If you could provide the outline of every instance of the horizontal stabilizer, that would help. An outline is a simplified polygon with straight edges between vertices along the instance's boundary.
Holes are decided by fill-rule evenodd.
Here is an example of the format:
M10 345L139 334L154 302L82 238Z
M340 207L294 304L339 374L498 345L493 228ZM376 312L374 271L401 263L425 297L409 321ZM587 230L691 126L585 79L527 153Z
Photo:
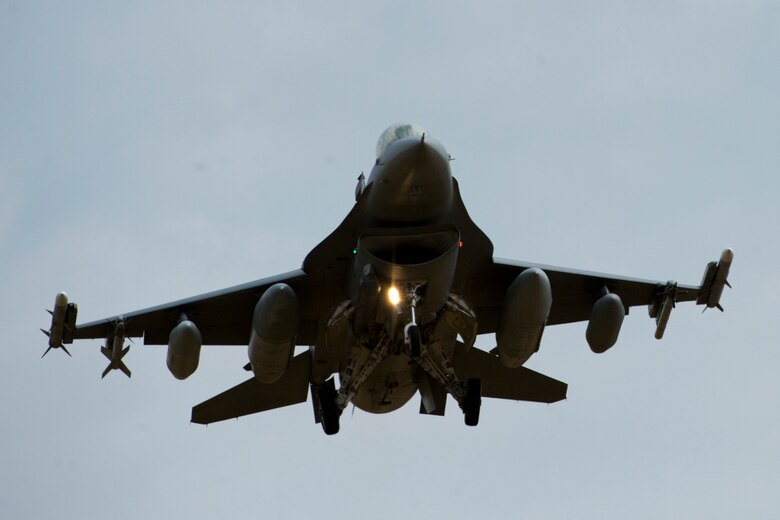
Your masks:
M306 401L309 389L310 353L304 352L293 358L288 368L279 381L272 384L262 384L254 377L208 400L193 407L191 421L200 424L206 424L239 417L299 403Z
M482 383L482 397L507 399L547 403L557 402L566 398L567 384L524 367L512 368L505 367L496 356L475 348L466 350L459 341L453 361L453 366L459 379L465 381L471 378L479 378Z

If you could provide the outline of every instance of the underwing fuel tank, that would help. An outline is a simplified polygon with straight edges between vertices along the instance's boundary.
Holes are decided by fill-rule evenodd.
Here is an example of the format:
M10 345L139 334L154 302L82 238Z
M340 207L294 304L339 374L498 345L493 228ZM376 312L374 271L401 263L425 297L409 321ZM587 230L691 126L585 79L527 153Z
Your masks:
M552 295L550 283L546 274L539 268L529 268L518 275L507 290L500 322L496 332L499 357L502 364L509 368L515 368L524 364L539 347L543 330L552 306Z
M609 293L603 296L596 301L593 306L589 323L586 332L586 339L592 351L596 353L604 353L616 343L626 311L621 299L617 294Z
M177 326L170 333L166 360L168 369L174 377L180 380L184 380L194 373L198 367L202 341L201 333L195 324L184 317Z
M249 360L254 374L258 381L265 384L270 384L279 380L287 368L294 351L295 338L298 332L299 320L298 299L292 288L282 282L269 287L259 300L255 308L250 341L248 349Z

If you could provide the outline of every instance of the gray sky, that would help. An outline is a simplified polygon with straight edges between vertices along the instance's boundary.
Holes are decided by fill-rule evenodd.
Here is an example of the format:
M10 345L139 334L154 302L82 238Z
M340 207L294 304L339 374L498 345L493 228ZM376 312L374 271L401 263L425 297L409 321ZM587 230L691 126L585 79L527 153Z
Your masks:
M776 2L539 2L425 3L291 2L282 7L240 3L169 2L0 2L0 325L0 414L0 518L189 518L424 518L627 518L776 518L780 512L780 396L777 315L780 304L777 227L780 222L780 8ZM418 399L389 416L346 412L340 434L329 439L313 421L310 403L207 427L188 424L191 406L244 380L245 348L204 348L198 373L182 383L165 369L165 347L133 346L127 358L132 381L115 372L100 380L105 363L97 341L72 345L72 359L57 351L40 360L46 341L42 334L55 293L66 289L88 321L299 268L305 254L340 222L351 206L356 176L370 170L376 138L386 126L405 119L420 123L447 147L470 215L494 242L497 256L628 275L698 284L705 265L729 245L737 252L723 314L680 304L661 343L653 339L653 323L639 307L626 319L618 346L602 356L590 353L584 338L585 324L550 327L530 367L569 383L569 400L551 406L485 400L478 428L466 428L455 405L444 419L417 415ZM483 336L477 344L489 350L494 339Z

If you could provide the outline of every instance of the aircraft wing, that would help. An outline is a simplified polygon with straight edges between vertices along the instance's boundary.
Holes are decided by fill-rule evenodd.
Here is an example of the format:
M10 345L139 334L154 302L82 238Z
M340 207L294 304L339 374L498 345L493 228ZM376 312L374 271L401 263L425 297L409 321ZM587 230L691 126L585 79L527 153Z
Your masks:
M171 330L176 326L183 312L195 323L200 331L204 345L247 345L249 341L253 312L258 300L268 287L281 282L289 284L299 297L302 313L297 343L307 345L314 343L316 332L315 319L306 319L311 314L306 311L314 304L308 296L308 288L304 271L296 270L287 273L145 309L107 318L75 327L71 339L103 339L112 334L115 324L120 320L124 320L126 337L144 337L144 344L167 345Z
M550 282L552 294L552 305L547 325L561 324L589 320L594 303L603 286L620 297L627 313L630 307L643 305L656 307L652 317L659 316L668 296L672 297L669 306L669 313L673 303L692 301L712 307L719 307L719 301L723 286L729 284L726 280L733 255L732 250L725 250L719 263L712 262L708 265L702 282L699 286L641 279L512 260L495 259L484 279L477 297L478 333L491 333L496 331L507 289L519 273L530 268L538 268L545 272Z

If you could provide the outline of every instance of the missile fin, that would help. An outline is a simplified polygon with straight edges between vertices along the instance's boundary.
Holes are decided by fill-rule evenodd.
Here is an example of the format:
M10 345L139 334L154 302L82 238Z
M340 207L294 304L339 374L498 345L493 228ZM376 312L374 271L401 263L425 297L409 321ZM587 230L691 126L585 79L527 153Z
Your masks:
M101 379L105 377L110 371L115 370L119 370L123 372L129 379L131 376L131 372L127 366L121 361L115 362L111 362L106 368L101 375Z
M129 378L131 378L131 372L127 366L121 361L119 361L119 366L118 368Z

